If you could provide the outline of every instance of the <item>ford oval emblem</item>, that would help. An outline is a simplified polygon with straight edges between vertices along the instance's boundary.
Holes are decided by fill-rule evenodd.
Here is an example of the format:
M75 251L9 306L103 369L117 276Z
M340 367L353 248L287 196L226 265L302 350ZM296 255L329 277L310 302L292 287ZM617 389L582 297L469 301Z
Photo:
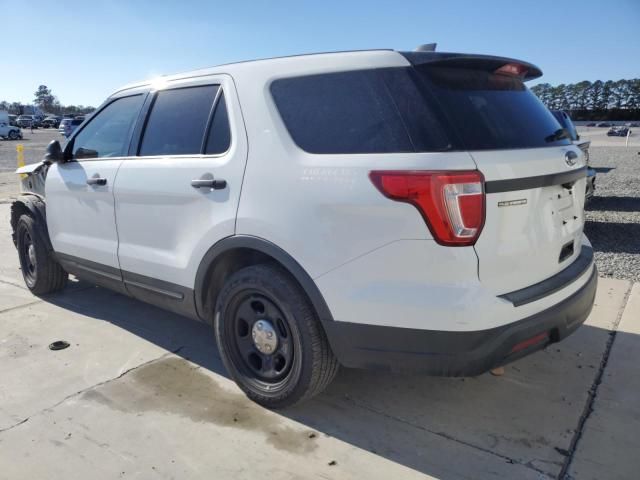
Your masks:
M567 166L571 167L575 165L576 165L578 156L575 152L571 151L569 151L565 153L565 162Z

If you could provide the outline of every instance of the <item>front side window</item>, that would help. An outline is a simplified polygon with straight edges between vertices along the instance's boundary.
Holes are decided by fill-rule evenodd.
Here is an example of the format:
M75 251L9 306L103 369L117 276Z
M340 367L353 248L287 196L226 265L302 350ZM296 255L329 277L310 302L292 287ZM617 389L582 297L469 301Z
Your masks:
M86 125L73 140L73 158L78 160L85 159L127 156L131 131L140 111L144 98L143 94L116 99L92 118L91 122Z
M190 87L159 91L153 105L145 129L141 143L139 156L169 155L181 155L200 154L207 123L218 88L218 86L206 86Z

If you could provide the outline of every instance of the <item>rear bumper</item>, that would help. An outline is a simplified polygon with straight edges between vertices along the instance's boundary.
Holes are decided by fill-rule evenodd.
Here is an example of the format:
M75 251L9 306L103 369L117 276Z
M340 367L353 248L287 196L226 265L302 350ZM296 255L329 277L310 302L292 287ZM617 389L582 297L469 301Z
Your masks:
M474 376L527 355L563 339L572 333L585 321L592 309L597 285L597 272L595 265L587 282L570 296L549 308L516 322L485 330L460 332L412 329L334 321L325 323L326 332L335 354L344 366L354 368L372 368L388 370L407 370L442 376ZM540 340L530 345L524 342L536 337Z

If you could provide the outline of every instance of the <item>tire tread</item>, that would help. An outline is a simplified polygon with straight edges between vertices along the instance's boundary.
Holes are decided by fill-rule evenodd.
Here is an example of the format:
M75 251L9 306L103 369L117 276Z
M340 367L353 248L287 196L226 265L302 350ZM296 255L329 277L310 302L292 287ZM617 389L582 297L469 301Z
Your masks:
M36 225L35 220L31 215L22 214L17 222L16 231L20 239L20 228L26 228L34 242L34 246L38 260L38 267L35 286L31 287L27 284L30 291L36 295L42 295L59 291L65 287L68 279L68 274L55 259L52 252L47 250L45 241Z

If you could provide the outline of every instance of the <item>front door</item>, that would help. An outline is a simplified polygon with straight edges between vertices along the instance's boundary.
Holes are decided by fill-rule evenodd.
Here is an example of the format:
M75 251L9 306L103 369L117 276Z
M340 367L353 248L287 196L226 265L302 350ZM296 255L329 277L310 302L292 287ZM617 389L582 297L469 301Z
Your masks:
M86 123L70 141L65 148L65 155L69 157L67 162L53 164L49 169L45 185L45 194L47 201L47 225L53 248L62 264L70 271L90 278L98 283L117 284L120 275L117 255L118 241L114 211L114 187L117 173L128 152L132 131L144 101L144 93L115 99L108 103Z
M199 264L208 249L221 239L234 234L236 214L247 154L247 143L237 95L231 78L224 74L208 78L175 82L155 92L136 151L137 155L126 159L120 168L115 188L116 218L119 240L118 257L127 290L136 297L184 313L192 307L195 278Z

